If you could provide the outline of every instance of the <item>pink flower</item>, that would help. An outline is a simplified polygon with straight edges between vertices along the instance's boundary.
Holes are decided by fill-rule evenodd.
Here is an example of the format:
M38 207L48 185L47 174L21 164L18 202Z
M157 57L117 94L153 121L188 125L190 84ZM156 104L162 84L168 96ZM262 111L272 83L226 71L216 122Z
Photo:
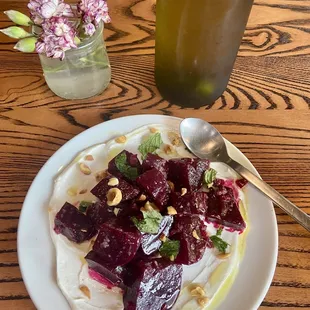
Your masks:
M48 57L64 59L65 55L65 51L77 47L74 41L76 34L76 30L69 22L67 18L63 17L54 17L45 20L42 24L43 31L36 45L36 51L39 53L44 53Z
M110 17L108 13L108 8L106 0L80 0L77 6L78 10L82 17L82 20L84 24L85 33L91 36L94 32L94 27L90 26L92 24L97 27L102 20L104 23L108 23L111 21Z
M88 24L84 24L83 27L86 35L92 36L95 33L96 29L94 25L95 24L89 23Z
M50 18L53 16L65 16L70 17L74 15L70 5L64 3L64 0L30 0L28 7L30 10L31 16L34 23L40 25L43 23L44 19Z

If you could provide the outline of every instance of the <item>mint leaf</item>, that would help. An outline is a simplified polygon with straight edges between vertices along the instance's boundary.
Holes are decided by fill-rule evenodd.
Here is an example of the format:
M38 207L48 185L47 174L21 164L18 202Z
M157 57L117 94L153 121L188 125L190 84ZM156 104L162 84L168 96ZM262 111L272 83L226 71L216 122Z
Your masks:
M210 168L204 172L204 183L209 187L211 187L212 186L214 181L216 178L217 171L215 169L211 168Z
M228 243L223 240L223 239L216 235L214 235L210 237L211 240L215 248L217 248L220 252L225 253L228 245L229 245Z
M146 211L142 211L144 220L139 220L135 217L132 217L131 219L137 228L142 232L153 234L154 234L158 233L159 227L163 217L159 212L153 209Z
M151 135L150 135L147 140L142 143L138 148L141 154L143 159L147 156L148 153L153 153L160 147L163 142L160 133L156 133Z
M180 246L180 241L176 240L171 240L167 239L162 245L159 250L159 254L160 253L162 257L168 258L171 260L174 260L177 256L179 254ZM173 259L172 258L173 256Z
M217 236L221 236L223 229L223 227L221 227L217 230L216 235Z
M115 157L115 164L117 168L120 172L122 174L127 178L131 180L135 180L138 176L138 169L135 167L130 166L127 161L127 157L125 153L123 152L121 153Z
M92 203L93 202L85 201L81 201L79 205L79 211L83 212L84 213L85 213L87 209Z

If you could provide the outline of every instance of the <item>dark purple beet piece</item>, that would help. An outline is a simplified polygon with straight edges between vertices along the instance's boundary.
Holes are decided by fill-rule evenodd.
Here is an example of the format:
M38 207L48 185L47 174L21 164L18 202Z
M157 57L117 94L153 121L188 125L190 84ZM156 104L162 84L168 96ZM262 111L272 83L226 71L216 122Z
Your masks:
M137 154L133 154L125 150L119 154L125 153L126 154L127 162L131 167L133 167L137 168L139 173L141 172L141 165L137 156ZM108 167L108 172L115 176L119 178L124 178L123 174L120 172L116 166L115 162L115 158L114 158L109 162Z
M162 244L162 241L159 239L161 235L169 236L169 231L172 225L173 221L173 217L171 216L164 216L160 224L159 229L157 234L142 234L141 246L144 253L148 255L158 250Z
M94 225L98 228L105 222L115 218L114 209L113 207L109 207L106 203L106 201L99 201L87 207L86 215L90 218Z
M238 231L242 231L245 229L246 225L239 210L238 205L235 199L233 190L228 187L221 186L215 189L211 188L208 194L208 208L207 212L206 217L210 222L214 222L221 225L232 228Z
M60 233L65 236L70 240L74 242L79 243L90 239L96 234L96 230L90 218L83 213L79 211L76 207L67 202L66 202L57 214L54 221L55 225L54 229L56 233Z
M136 204L138 203L132 202L125 202L127 203L122 203L122 205L120 209L117 214L117 218L125 218L129 220L130 220L131 217L138 217L142 215L141 211L140 210L140 206ZM118 208L120 207L118 206L117 206Z
M155 203L157 207L162 208L168 203L170 191L171 191L168 183L164 176L161 172L156 169L153 169L145 172L136 179L137 184L150 199Z
M163 158L162 158L159 156L158 155L149 153L144 160L142 164L142 169L144 172L150 170L154 168L158 170L167 178L168 172L168 162Z
M135 255L140 245L141 241L141 233L137 229L130 221L122 220L118 219L107 222L101 225L99 232L93 247L93 251L97 252L99 254L103 261L112 266L121 266L127 264Z
M206 235L205 230L205 226L203 222L198 215L184 215L180 214L175 216L173 225L171 229L169 238L175 240L180 240L180 251L176 258L175 262L181 264L189 265L193 264L197 262L202 258L205 251L206 247L212 247L212 243L208 236ZM194 230L199 238L200 239L194 238Z
M106 262L98 253L94 251L90 251L86 256L85 258L88 264L89 268L93 270L99 274L105 279L110 282L113 286L120 286L122 287L123 280L123 276L125 269L125 267L119 266L116 267L106 263Z
M203 192L196 192L188 193L182 196L181 195L180 193L174 192L171 195L171 202L172 206L176 209L178 214L199 214L203 215L206 213L207 207L207 201L208 197L207 193Z
M137 187L136 187L130 184L124 180L122 179L118 179L120 183L116 186L112 186L108 185L108 183L112 176L109 176L99 182L90 192L102 201L105 201L106 199L107 192L112 188L118 188L121 190L122 194L122 201L125 201L133 199L139 195L140 191Z
M180 291L182 279L182 272L183 270L182 265L172 264L163 259L154 259L156 260L134 262L133 264L129 264L128 268L131 269L127 275L128 280L126 284L129 287L125 293L124 298L124 310L151 310L170 309L176 301Z
M203 160L195 158L183 158L181 159L175 159L169 160L168 164L169 170L168 179L173 182L177 191L179 191L183 188L187 188L188 191L194 191L198 189L202 184L202 179L204 171L209 168L209 160Z
M247 186L248 181L242 178L243 179L240 179L236 180L236 184L241 190L246 184Z

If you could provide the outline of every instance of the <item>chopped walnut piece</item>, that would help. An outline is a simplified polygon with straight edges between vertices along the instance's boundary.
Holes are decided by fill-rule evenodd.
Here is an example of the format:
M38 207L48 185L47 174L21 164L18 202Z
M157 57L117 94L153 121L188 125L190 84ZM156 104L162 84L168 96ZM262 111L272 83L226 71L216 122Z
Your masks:
M91 169L84 163L80 163L79 166L81 172L86 175L90 175L91 173Z
M221 253L217 255L217 258L223 260L224 260L231 256L231 253Z
M80 287L81 292L82 291L84 295L88 297L89 300L91 296L90 295L90 291L88 287L84 285L83 285L81 286Z
M176 215L177 213L176 209L174 207L170 206L168 208L167 206L167 211L168 215Z
M199 306L204 307L208 302L208 298L206 297L201 297L203 298L198 298L197 301L199 305Z
M179 135L177 133L173 132L169 132L168 135L168 137L170 141L172 144L172 145L176 146L180 146L181 144L181 139Z
M127 140L126 136L122 135L124 136L117 137L115 140L116 142L122 144L126 142Z
M89 161L93 161L94 159L95 158L91 155L86 155L84 158L84 160Z

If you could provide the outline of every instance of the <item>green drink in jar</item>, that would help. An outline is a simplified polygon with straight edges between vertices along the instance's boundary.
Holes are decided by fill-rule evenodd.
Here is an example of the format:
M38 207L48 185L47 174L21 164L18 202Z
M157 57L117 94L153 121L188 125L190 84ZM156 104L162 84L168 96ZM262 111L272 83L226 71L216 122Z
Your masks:
M163 97L172 103L187 107L198 107L211 104L223 93L228 83L252 6L254 0L156 0L156 37L155 72L156 84Z

